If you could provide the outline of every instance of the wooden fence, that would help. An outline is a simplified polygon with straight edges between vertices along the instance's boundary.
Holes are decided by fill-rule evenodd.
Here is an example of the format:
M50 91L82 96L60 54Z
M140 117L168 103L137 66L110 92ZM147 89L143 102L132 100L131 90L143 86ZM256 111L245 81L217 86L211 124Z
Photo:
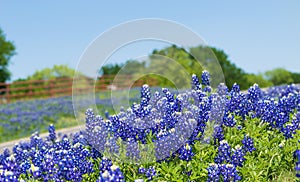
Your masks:
M49 98L63 96L71 96L73 89L73 78L55 78L57 79L47 80L21 81L12 83L0 83L0 104L13 102L18 100L22 100L42 98ZM79 89L83 94L86 90L95 89L95 92L111 90L120 89L131 87L137 87L145 84L152 86L157 84L157 80L146 76L137 80L133 84L130 80L132 79L131 75L125 75L117 78L120 78L116 81L118 82L114 81L115 75L105 75L100 77L96 80L88 78L81 78L79 83L77 79L77 84L75 89Z

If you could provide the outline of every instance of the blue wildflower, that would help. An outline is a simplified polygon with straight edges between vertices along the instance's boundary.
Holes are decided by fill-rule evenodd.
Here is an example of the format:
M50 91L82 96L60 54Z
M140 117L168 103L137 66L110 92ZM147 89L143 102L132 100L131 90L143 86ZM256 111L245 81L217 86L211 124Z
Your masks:
M250 153L254 151L255 150L256 150L254 146L254 143L252 138L247 135L245 135L243 140L242 141L243 146L242 147L245 152L250 152Z
M231 160L231 148L229 144L228 144L226 140L222 140L221 142L220 140L220 146L218 148L218 154L215 158L215 163L222 164L224 162L230 162Z

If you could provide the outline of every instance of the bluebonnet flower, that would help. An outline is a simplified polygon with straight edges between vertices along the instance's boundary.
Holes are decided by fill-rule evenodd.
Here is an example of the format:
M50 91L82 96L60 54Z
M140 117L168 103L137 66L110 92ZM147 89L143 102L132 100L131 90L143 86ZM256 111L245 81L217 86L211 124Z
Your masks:
M52 124L50 125L49 125L48 129L49 135L49 139L54 142L57 138L56 136L55 129L54 125Z
M262 97L263 95L263 94L260 88L257 84L255 84L249 88L248 91L246 101L247 101L246 106L248 110L248 112L252 112L258 107L258 103Z
M226 110L229 112L241 115L242 116L241 110L242 111L244 106L243 104L244 100L244 96L241 92L240 94L239 86L236 84L234 84L230 92L229 93L230 97L227 102L226 105Z
M250 153L254 151L255 150L257 149L254 147L254 143L252 138L247 135L245 135L243 140L242 141L243 146L242 147L245 153L246 152L250 152Z
M108 119L110 118L110 115L108 111L106 109L105 114L105 118Z
M222 96L224 96L228 94L228 88L224 83L220 83L218 86L217 91L218 94Z
M296 131L299 130L300 126L299 120L300 118L300 114L299 112L292 117L292 122L287 124L286 125L281 127L281 131L285 137L286 139L293 138L293 135L296 134Z
M234 118L233 114L229 114L227 112L224 116L223 120L223 124L226 126L231 127L235 126L236 122Z
M88 142L86 137L83 136L85 135L84 132L78 132L80 133L75 133L72 138L73 144L79 143L83 145L87 145L87 141Z
M237 170L235 166L231 164L224 164L222 165L221 166L221 172L224 182L229 182L233 181L233 182L241 180L241 177L239 175Z
M155 168L152 166L151 166L146 170L145 174L148 180L152 180L156 175L157 177L157 174Z
M130 140L127 143L126 148L127 146L126 151L126 156L132 161L136 161L141 158L140 155L139 146L138 148L138 143Z
M231 89L230 94L232 96L234 96L240 93L240 88L238 84L236 83L234 83Z
M202 86L200 82L199 83L199 79L197 75L195 74L193 74L192 77L192 89L198 90L202 90Z
M156 175L157 177L157 173L154 167L152 166L151 166L148 168L140 167L138 170L140 174L144 174L147 178L147 179L151 181Z
M106 171L100 173L100 176L98 180L96 181L99 182L124 182L125 180L124 181L124 176L122 172L121 171L118 166L112 165L108 170L104 170Z
M263 95L261 94L263 94L259 86L257 85L259 84L255 84L249 88L248 91L248 99L252 102L250 103L255 103L259 101L260 97L261 99Z
M213 135L215 144L216 143L221 141L224 140L225 137L223 131L222 127L220 125L216 125L214 128L214 132Z
M16 170L18 166L15 159L13 153L11 156L7 157L4 159L2 164L1 165L2 170L3 170L7 171L12 172L13 175L18 175L17 174L17 170ZM8 175L11 176L12 176L12 175Z
M42 175L44 180L46 181L58 178L56 175L57 175L57 170L59 170L55 167L56 161L54 158L53 153L51 156L50 151L49 153L45 155L45 158L43 164L41 166L42 171L47 171L47 173L43 173ZM24 166L25 168L26 166L26 162ZM28 162L27 165L29 164Z
M103 157L100 163L99 170L103 172L106 170L109 170L112 165L113 165L111 160L105 157Z
M174 102L174 94L173 94L168 90L170 89L164 88L163 87L163 91L165 95L165 97L166 97L168 102Z
M296 130L293 124L287 124L284 128L283 126L281 130L286 139L293 138L293 136L296 132Z
M148 85L146 84L144 84L141 89L141 98L145 100L141 102L142 107L143 106L147 106L150 100L151 96L150 90Z
M235 166L231 164L210 164L208 168L207 167L208 175L207 182L214 182L225 181L223 182L239 181L241 180L241 176L239 176L238 172Z
M30 138L30 144L31 148L43 148L41 147L45 144L44 143L41 137L40 137L38 132L35 132Z
M23 161L25 162L21 163L20 168L21 168L21 172L25 174L27 171L28 170L30 169L31 165L29 161Z
M211 86L207 86L205 87L204 87L203 91L209 93L212 91L212 90Z
M275 127L279 128L279 129L283 127L285 123L287 123L289 119L287 115L285 114L287 113L281 112L277 113L276 114Z
M17 177L14 173L14 172L6 170L2 170L0 165L0 181L6 181L13 182L17 182L19 181Z
M140 167L138 170L139 173L141 174L145 174L146 170L144 167Z
M239 130L242 130L244 128L240 125L239 124L236 128Z
M243 151L241 146L237 145L233 151L231 158L231 164L232 164L237 167L238 166L242 167L243 165L244 160L245 162L245 157L244 159L245 154L244 151Z
M223 164L221 163L225 162L230 162L231 160L231 148L229 144L228 144L226 140L222 140L221 142L220 140L220 146L218 148L218 154L215 158L215 163Z
M10 156L11 154L11 153L8 148L5 148L3 153L3 157L4 159Z
M188 145L190 144L185 144L187 145L181 147L178 151L179 157L179 159L183 160L188 161L192 160L192 158L194 155L193 151L192 150L192 146Z
M219 182L220 180L220 176L221 172L219 166L219 164L215 164L213 163L212 165L211 163L207 169L208 173L208 177L207 182Z
M88 123L93 122L94 118L94 113L92 109L90 108L88 109L87 109L85 113L86 119L86 123Z
M101 158L102 156L103 155L99 152L100 151L94 148L92 148L91 153L92 158L97 159L97 158Z
M202 75L201 76L202 80L202 84L205 86L209 86L210 84L210 75L208 71L204 70L203 72L202 70Z
M33 164L31 164L31 166L29 170L31 174L32 174L34 178L40 178L42 174L40 168L36 166Z
M210 106L210 111L209 109L210 114L209 119L210 121L214 121L217 125L222 125L223 123L224 113L226 110L226 97L225 95L211 94L209 97L209 101L211 105Z
M258 108L256 110L257 117L261 117L259 118L263 119L261 120L270 124L270 126L275 128L275 124L273 122L275 113L277 112L276 110L276 106L274 100L275 99L266 98L260 102L259 103Z

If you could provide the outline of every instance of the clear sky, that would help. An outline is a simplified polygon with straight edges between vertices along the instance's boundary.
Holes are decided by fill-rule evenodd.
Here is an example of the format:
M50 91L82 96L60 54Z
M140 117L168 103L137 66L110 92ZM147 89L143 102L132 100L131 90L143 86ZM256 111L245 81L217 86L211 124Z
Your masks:
M138 0L118 1L79 1L69 0L61 1L55 0L47 1L29 0L25 1L3 0L0 4L0 26L9 40L15 43L17 55L11 58L12 62L9 68L13 74L12 80L26 77L32 74L35 70L53 66L55 64L66 64L75 69L79 59L86 47L101 33L116 25L133 19L150 18L162 18L178 22L185 25L201 36L208 45L222 49L228 54L231 61L248 72L255 73L261 72L278 67L283 67L291 71L300 72L299 60L300 46L300 1L258 1L219 1L215 0L209 1L177 1L163 0L142 1ZM150 53L152 49L161 47L152 47L156 44L146 44L138 49L129 48L113 57L114 61L119 61Z

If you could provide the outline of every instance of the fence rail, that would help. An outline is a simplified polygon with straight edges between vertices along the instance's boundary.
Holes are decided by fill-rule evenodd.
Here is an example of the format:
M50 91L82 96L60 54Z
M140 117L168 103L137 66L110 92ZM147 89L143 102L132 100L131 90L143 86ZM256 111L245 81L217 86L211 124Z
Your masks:
M62 96L71 96L73 90L72 86L73 82L73 78L57 78L50 80L38 80L22 81L10 83L0 83L0 104L13 102L18 100L22 100L42 98L48 98ZM115 75L103 75L96 80L84 77L76 81L77 84L75 89L83 93L88 90L95 89L95 92L111 90L127 88L128 87L133 87L140 86L146 83L151 86L155 85L157 84L157 80L147 76L137 80L133 83L130 82L132 75L126 75L119 77L117 81L114 81Z

